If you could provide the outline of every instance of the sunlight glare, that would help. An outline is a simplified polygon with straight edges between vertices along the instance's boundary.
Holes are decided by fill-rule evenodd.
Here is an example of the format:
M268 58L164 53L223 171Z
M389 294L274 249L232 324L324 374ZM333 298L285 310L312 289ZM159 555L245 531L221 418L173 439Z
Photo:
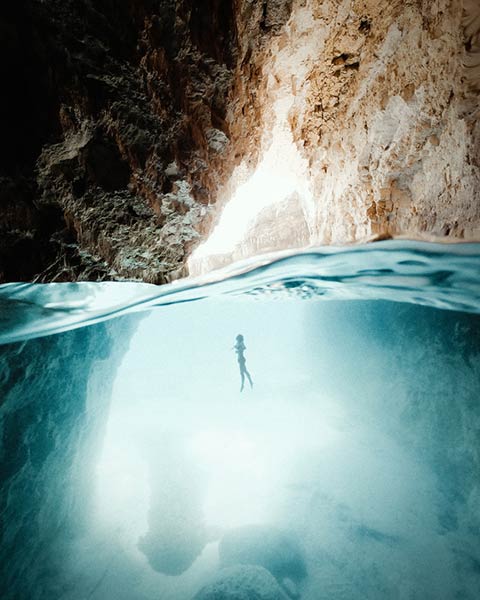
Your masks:
M312 201L312 197L307 162L301 155L294 140L288 120L288 112L293 100L291 96L278 100L275 106L276 121L270 135L265 134L260 153L261 159L254 173L247 178L245 165L240 165L232 177L234 192L231 198L224 207L218 223L207 240L196 249L190 258L189 264L193 265L196 261L205 257L230 253L247 237L249 230L262 210L273 204L282 202L296 192L300 197L307 211Z

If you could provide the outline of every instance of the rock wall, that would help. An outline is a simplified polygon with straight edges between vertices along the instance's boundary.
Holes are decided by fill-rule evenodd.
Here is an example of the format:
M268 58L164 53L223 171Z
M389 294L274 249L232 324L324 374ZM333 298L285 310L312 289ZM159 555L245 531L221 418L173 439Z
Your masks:
M270 211L252 217L250 233L236 245L230 254L191 264L195 272L258 252L258 231L264 240L263 250L326 244L341 244L400 235L418 237L477 241L480 237L479 86L479 51L480 9L477 1L464 0L371 2L367 0L293 0L289 19L253 59L257 67L252 69L260 82L257 117L257 150L241 143L242 134L233 138L246 157L219 195L220 203L227 201L255 168L277 143L280 152L297 152L298 167L294 170L287 164L272 170L272 182L289 167L297 182L308 232L300 238L288 217L272 229ZM299 213L296 201L284 212ZM231 129L234 133L238 115L233 111ZM276 202L288 204L288 198L277 197ZM293 218L304 231L304 221Z
M86 527L91 508L89 501L93 495L92 474L104 431L110 400L111 388L118 364L126 349L138 317L129 317L56 335L0 347L0 586L5 600L22 598L39 599L64 597L68 590L62 588L66 574L63 562L69 554L69 544Z
M378 2L323 3L318 19L328 31L320 60L313 64L296 100L290 116L296 137L309 161L316 205L312 234L313 241L322 243L351 241L373 234L405 234L414 236L423 232L462 239L478 239L480 234L480 181L478 105L477 90L464 65L469 58L466 53L474 36L478 35L478 5L476 26L464 30L462 18L462 2L446 0L435 2ZM473 10L474 3L467 3L464 7Z
M221 209L244 178L253 172L274 140L275 126L289 135L304 166L297 174L310 188L302 203L308 234L294 243L299 245L358 241L372 235L424 234L461 239L479 238L479 128L478 121L480 8L475 0L400 1L340 0L208 0L200 4L189 0L100 0L22 0L1 8L2 80L6 83L0 106L5 125L0 148L0 281L24 280L139 279L158 284L186 273L185 261L195 246L209 235ZM278 225L270 232L268 219L255 225L270 248L293 244ZM246 240L241 255L258 251L258 244Z
M2 80L8 82L1 108L7 130L0 145L1 201L0 281L24 279L51 280L135 278L161 283L182 264L187 247L197 235L194 227L207 214L216 157L226 143L224 119L227 93L230 86L234 31L231 3L214 0L202 3L148 0L112 2L24 0L2 8L1 31L4 58Z
M421 598L477 598L480 582L478 536L480 528L480 450L477 442L480 425L480 408L477 401L480 366L480 316L397 303L369 302L313 304L308 308L310 319L321 313L317 328L309 321L305 329L314 376L326 396L343 406L349 420L354 420L359 430L364 422L369 430L367 448L375 448L375 429L415 457L415 466L410 469L405 485L410 481L415 491L407 505L409 509L406 514L398 507L388 528L390 534L400 534L397 548L392 538L377 536L371 545L365 544L365 552L352 551L352 534L355 528L355 511L328 509L339 502L338 497L324 501L319 493L317 510L311 503L311 527L319 519L325 519L322 535L310 536L318 554L328 555L335 573L347 572L355 587L346 597L370 597L395 596L396 592ZM433 476L433 493L426 502L430 516L421 518L422 486L428 479L427 473L420 475L415 468L422 463ZM361 513L366 528L358 534L365 539L374 520L378 529L388 512L387 504L380 510L366 518L366 511ZM361 489L367 470L356 480L352 469L352 490ZM398 578L392 592L385 592L384 582L390 577ZM341 494L342 484L330 488L325 496ZM367 496L370 510L377 497L370 487ZM398 472L392 461L387 472L398 481ZM391 495L394 504L406 490L400 489ZM426 549L418 552L412 548L417 545ZM309 537L308 523L305 528L305 538ZM329 538L330 527L335 535Z

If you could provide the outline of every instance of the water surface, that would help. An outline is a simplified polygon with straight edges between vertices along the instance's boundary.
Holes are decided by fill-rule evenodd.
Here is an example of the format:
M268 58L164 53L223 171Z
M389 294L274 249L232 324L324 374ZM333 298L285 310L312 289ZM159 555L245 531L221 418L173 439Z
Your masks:
M265 598L300 597L305 600L407 599L412 600L476 600L480 594L480 406L480 310L479 244L449 246L399 242L385 242L360 248L326 249L244 263L202 279L159 287L135 283L26 285L14 284L0 287L2 306L3 380L5 392L2 417L7 438L26 449L11 465L13 479L7 479L9 499L24 498L14 522L36 514L29 545L38 537L42 549L29 563L36 590L66 599L177 600L244 597L210 594L208 586L224 576L230 586L264 585ZM240 393L240 368L233 348L237 334L244 335L246 363L254 382ZM62 517L61 534L52 535L52 505ZM10 570L24 574L20 559L11 553ZM45 373L28 373L28 364L45 365ZM28 439L22 441L17 423L28 424ZM94 355L93 364L76 383L75 377ZM248 572L245 562L260 570ZM10 586L21 586L19 575Z

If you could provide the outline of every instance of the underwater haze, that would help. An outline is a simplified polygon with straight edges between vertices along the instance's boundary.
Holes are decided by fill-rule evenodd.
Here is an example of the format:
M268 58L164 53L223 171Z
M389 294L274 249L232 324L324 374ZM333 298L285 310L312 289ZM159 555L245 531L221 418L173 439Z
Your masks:
M1 501L2 529L0 557L1 584L6 600L60 598L67 600L350 600L478 600L480 592L480 245L444 246L389 241L357 249L319 250L241 266L213 277L157 288L140 284L58 284L51 286L0 286L3 319L0 352Z

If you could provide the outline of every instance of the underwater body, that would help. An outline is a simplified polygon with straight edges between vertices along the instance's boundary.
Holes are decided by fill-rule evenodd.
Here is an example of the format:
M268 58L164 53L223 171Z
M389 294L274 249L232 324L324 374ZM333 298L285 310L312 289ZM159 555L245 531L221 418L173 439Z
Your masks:
M360 247L318 249L254 259L201 278L158 287L140 283L8 284L0 287L1 550L0 561L2 599L185 600L326 599L475 600L480 597L480 244L443 245L391 240ZM242 383L240 354L252 380Z

